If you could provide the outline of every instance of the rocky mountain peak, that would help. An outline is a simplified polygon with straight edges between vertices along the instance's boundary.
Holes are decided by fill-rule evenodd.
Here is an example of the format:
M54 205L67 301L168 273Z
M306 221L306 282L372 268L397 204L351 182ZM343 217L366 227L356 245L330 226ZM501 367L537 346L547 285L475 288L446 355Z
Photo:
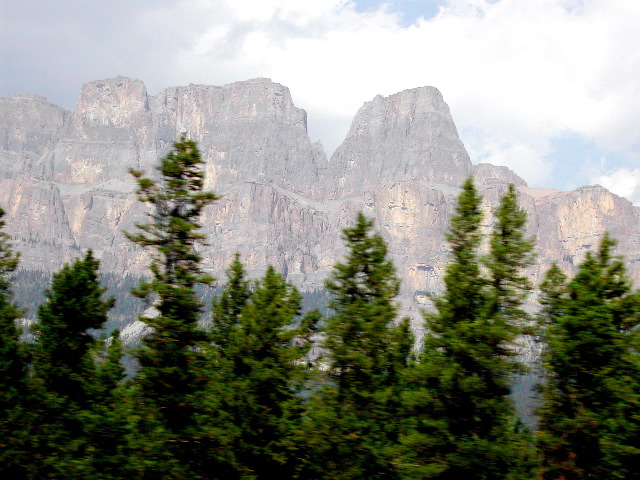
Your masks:
M503 166L497 166L486 163L480 163L472 166L471 174L472 174L476 183L488 185L493 184L501 184L510 183L520 187L527 187L527 183L514 172L507 167Z
M151 100L154 122L161 149L170 145L180 134L198 140L202 155L213 167L209 170L210 187L225 192L247 182L273 183L298 193L312 195L318 184L318 171L326 165L326 155L311 144L307 132L306 111L295 107L288 88L263 77L222 86L194 85L166 88Z
M469 158L459 137L448 107L439 91L432 86L407 90L387 97L378 96L363 105L357 113L344 143L337 149L330 162L336 185L333 197L359 196L379 185L389 181L406 180L458 185L469 175L471 164Z
M65 184L105 182L114 179L123 179L129 177L121 159L127 158L130 167L139 167L145 150L152 150L149 159L156 154L154 144L146 88L140 80L122 77L96 81L86 84L82 87L77 104L64 124L57 142L39 161L35 173L44 178L49 178Z
M301 128L306 134L306 111L295 107L288 88L264 78L258 78L247 81L237 82L220 87L215 86L191 84L187 86L165 88L153 99L154 109L159 113L168 115L167 120L173 120L181 133L195 136L212 133L206 129L218 121L246 123L247 121L260 122L268 121L287 124L295 128Z
M386 97L382 95L378 95L371 101L365 103L358 113L356 119L360 116L365 118L388 117L386 121L393 124L397 121L402 122L403 119L415 117L430 112L450 117L448 105L444 101L440 92L437 88L428 86L418 88L408 89Z
M136 117L145 114L148 107L147 91L143 82L137 79L118 76L110 79L95 81L86 84L82 87L74 113L77 119L83 122L87 122L91 125L110 125L117 128L126 128L132 121L136 121Z

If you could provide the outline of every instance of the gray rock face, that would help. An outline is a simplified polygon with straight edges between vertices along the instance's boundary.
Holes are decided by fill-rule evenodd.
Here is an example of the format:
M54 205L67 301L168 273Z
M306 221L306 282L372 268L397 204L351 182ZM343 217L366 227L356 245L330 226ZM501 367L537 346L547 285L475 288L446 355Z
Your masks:
M431 86L404 91L388 97L377 96L373 101L367 103L358 111L346 139L331 158L330 173L334 185L330 198L341 198L365 194L388 180L427 182L459 186L469 176L471 164L465 149L459 138L448 107L438 90Z
M44 178L68 185L93 185L117 179L122 180L127 179L127 168L142 166L153 163L152 159L155 154L155 144L149 112L146 88L140 81L118 77L114 79L90 83L83 86L76 108L70 113L62 129L55 145L42 156L35 173Z
M25 268L54 270L84 249L91 248L100 255L104 269L120 272L144 271L145 259L122 235L122 230L133 230L136 222L144 221L144 207L137 202L133 192L135 185L128 172L129 168L142 169L152 176L159 158L168 152L173 142L183 135L197 140L207 167L207 187L225 196L221 203L261 212L264 196L252 197L257 185L288 206L284 193L311 199L318 196L321 184L318 175L327 166L326 156L319 145L310 143L306 129L306 113L294 106L288 89L263 78L219 87L195 85L165 89L156 96L149 96L140 80L118 77L86 84L82 89L76 109L67 112L46 102L44 98L26 94L0 100L4 149L0 154L0 179L5 182L18 177L35 181L52 196L50 201L35 191L2 199L4 205L12 205L11 211L27 219L32 209L60 207L46 222L18 229L15 221L9 227L20 250L38 250L41 261L31 264L23 254ZM282 252L287 243L265 243L264 239L248 233L252 220L236 211L227 219L228 209L221 208L216 222L206 225L207 233L212 234L224 223L238 233L247 232L248 243L226 242L224 248L207 253L207 257L228 260L236 250L251 252L258 269L268 261L283 266L288 259L279 257L270 250ZM269 212L273 227L277 230L278 212ZM33 239L49 236L53 239L39 245ZM272 231L269 238L282 238L279 231ZM5 195L17 189L18 185L4 189ZM218 264L215 269L222 272L224 264Z
M561 266L568 272L572 271L584 258L587 251L596 249L604 232L608 231L619 243L616 253L624 256L628 271L638 285L640 278L640 208L634 206L627 200L611 193L599 185L581 187L571 192L545 192L534 200L537 217L538 247L542 264L552 261L559 261Z
M7 224L7 231L12 237L12 242L21 254L21 267L27 269L53 271L61 268L60 260L79 254L78 246L70 229L60 191L53 183L25 174L14 177L0 179L0 204L5 211Z
M210 246L202 251L206 268L220 279L235 252L240 252L251 275L260 275L270 263L304 290L321 289L332 267L345 253L340 230L351 224L360 210L375 220L376 226L389 243L389 249L403 282L400 300L406 312L418 319L418 310L430 307L429 295L440 293L449 251L444 237L462 182L471 174L483 196L487 230L493 221L491 211L510 182L517 186L521 203L530 213L529 231L538 237L538 264L529 271L532 279L538 281L553 260L570 272L608 229L621 243L619 252L625 254L636 283L640 278L640 209L596 185L566 192L530 188L509 169L486 164L472 165L458 135L447 105L434 87L417 88L368 102L360 109L343 144L328 162L322 148L308 139L305 112L295 107L287 88L263 78L218 87L198 85L168 88L150 97L141 81L120 77L84 85L75 109L69 113L34 95L22 94L0 101L0 126L3 143L0 152L0 203L7 212L7 229L23 256L22 268L52 271L90 247L101 257L103 269L117 274L145 272L149 257L125 239L121 230L133 231L136 222L145 221L145 207L136 200L128 168L142 169L153 176L153 168L181 134L196 141L206 162L207 186L224 197L206 210L202 221Z
M480 185L496 185L513 184L518 187L527 187L526 182L505 166L496 166L485 163L481 163L472 166L471 173L476 183Z
M308 138L305 112L295 107L288 89L267 79L256 79L245 82L240 82L221 87L194 85L166 89L151 100L155 126L161 150L169 147L179 134L198 140L202 155L211 167L208 172L211 187L222 193L249 181L273 184L297 194L312 196L319 183L318 176L319 169L325 167L326 157Z
M4 178L9 178L24 173L31 173L34 166L40 159L60 138L60 131L68 116L68 112L61 108L51 104L43 97L32 94L20 93L6 99L0 99L0 132L2 132L2 141L0 153L0 175Z

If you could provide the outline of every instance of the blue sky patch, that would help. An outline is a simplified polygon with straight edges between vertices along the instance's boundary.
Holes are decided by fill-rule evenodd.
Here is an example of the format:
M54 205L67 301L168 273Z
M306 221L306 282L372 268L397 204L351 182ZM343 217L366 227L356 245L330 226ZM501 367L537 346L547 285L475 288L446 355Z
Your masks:
M388 5L391 12L401 14L403 27L407 27L415 23L419 18L423 17L427 20L436 16L440 6L447 3L443 0L355 0L356 10L360 12L364 12L376 10L384 4Z

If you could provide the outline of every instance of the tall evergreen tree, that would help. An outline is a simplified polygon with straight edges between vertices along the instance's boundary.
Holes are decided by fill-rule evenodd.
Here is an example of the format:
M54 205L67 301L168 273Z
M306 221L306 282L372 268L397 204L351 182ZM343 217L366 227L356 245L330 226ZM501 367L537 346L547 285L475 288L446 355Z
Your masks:
M246 274L242 263L237 253L227 272L227 282L220 296L214 299L212 303L212 320L211 339L217 351L224 357L229 357L235 354L231 344L240 326L240 317L251 295L250 283L246 278Z
M490 308L489 315L493 317L494 323L502 322L500 327L506 331L511 330L511 336L507 333L503 339L506 344L512 343L516 335L520 333L521 325L519 321L528 317L521 308L528 294L532 289L531 281L526 276L524 270L533 263L534 257L532 252L535 245L534 239L527 237L526 231L527 213L517 204L517 196L514 185L510 184L506 193L501 199L500 204L495 213L496 221L490 237L490 251L483 263L487 266L489 273L490 289L489 294ZM502 356L507 356L513 351L509 349Z
M189 450L201 444L196 423L198 396L203 392L207 377L202 373L203 361L202 349L208 338L197 324L203 307L194 290L197 284L209 285L213 279L201 271L201 258L195 248L196 244L204 244L204 237L200 232L199 218L204 208L218 198L215 194L204 190L203 162L195 142L182 138L157 167L160 177L157 181L143 176L143 172L131 170L132 175L138 180L138 199L153 208L149 223L137 225L139 232L126 234L129 239L138 244L152 249L153 257L150 267L152 279L134 290L134 294L147 300L157 311L159 315L141 317L141 321L152 327L152 332L143 339L143 346L136 354L140 367L137 382L144 404L157 423L154 431L164 431L167 435L165 444L169 453L186 473L194 456ZM168 463L156 467L164 468Z
M78 259L70 265L66 265L53 277L50 288L46 292L46 301L38 310L38 322L33 328L37 340L33 348L33 378L31 382L36 402L33 407L34 432L32 436L35 444L34 461L36 477L59 478L90 475L88 446L90 442L86 433L85 415L95 401L90 386L96 370L92 354L97 343L91 331L101 328L107 319L107 314L114 302L113 298L103 300L102 296L106 290L100 287L98 276L99 263L90 250L83 259Z
M326 285L334 297L330 305L335 314L327 320L323 331L325 338L323 345L328 354L319 361L326 372L326 385L314 392L303 427L309 451L300 478L327 478L356 479L397 478L394 447L398 437L398 419L401 376L409 360L413 339L406 319L394 327L398 309L394 301L400 284L391 261L387 257L387 247L381 236L373 232L373 223L360 213L354 226L343 231L349 252L344 263L338 263Z
M98 276L99 263L90 250L82 260L77 260L71 265L66 265L53 277L50 288L46 292L46 302L38 308L38 322L33 329L36 335L33 364L34 374L43 384L48 392L59 396L76 405L84 407L91 400L86 388L86 373L93 370L93 360L89 355L97 341L90 331L100 329L107 320L107 314L114 304L113 297L105 300L101 298L106 289L100 287Z
M567 283L557 267L551 268L542 286L543 320L546 325L547 348L543 356L546 378L542 387L543 404L539 412L540 424L537 438L542 460L542 478L574 480L591 479L637 479L640 469L640 357L638 353L640 316L640 292L633 292L622 261L611 254L616 242L606 234L596 254L588 252L575 277Z
M0 440L0 475L18 478L24 475L24 471L21 467L24 461L24 447L27 433L25 427L24 416L26 412L24 399L26 395L26 363L19 340L20 332L16 325L16 320L23 314L11 301L10 281L9 277L17 267L20 254L13 252L8 235L0 230ZM0 220L0 229L4 228L5 222ZM0 208L0 219L4 216L4 211Z
M410 478L465 479L500 479L531 478L532 452L526 436L519 433L514 409L508 397L510 374L519 370L519 364L513 360L513 343L520 329L517 319L524 317L521 307L528 284L521 271L531 262L532 241L524 235L526 215L517 205L515 190L511 186L496 212L496 227L490 238L490 254L484 258L479 254L482 238L480 227L482 223L481 201L470 178L464 184L447 238L451 247L451 261L445 270L445 293L435 300L436 314L425 314L428 331L419 364L411 374L404 401L409 422L403 441L408 456L405 460L405 475Z
M122 362L124 351L118 330L114 330L107 341L99 342L96 349L102 350L94 355L95 366L92 378L88 379L88 386L92 401L88 409L83 413L86 434L89 440L87 451L88 460L91 470L91 478L97 480L108 480L128 477L130 471L127 467L127 451L128 447L126 437L130 430L127 418L128 413L127 402L128 386L125 382L126 375Z
M218 408L228 414L236 434L232 446L235 458L236 474L246 478L266 479L273 478L291 478L294 466L290 453L292 430L302 411L301 391L309 375L304 359L311 345L310 337L314 331L317 316L312 314L296 321L300 311L301 294L270 266L265 275L251 287L244 277L244 270L237 255L228 272L228 282L219 299L214 302L212 338L219 378L224 385L215 386L214 391L218 397L222 391L226 394Z
M15 322L20 316L22 312L11 303L11 296L9 275L14 272L17 267L19 259L19 254L12 251L12 247L7 234L0 230L0 374L0 410L3 414L1 418L6 418L7 413L19 403L23 388L26 370L24 360L20 355L19 340L20 333L16 326ZM0 229L4 228L5 222L0 220ZM4 211L0 208L0 219L4 216Z

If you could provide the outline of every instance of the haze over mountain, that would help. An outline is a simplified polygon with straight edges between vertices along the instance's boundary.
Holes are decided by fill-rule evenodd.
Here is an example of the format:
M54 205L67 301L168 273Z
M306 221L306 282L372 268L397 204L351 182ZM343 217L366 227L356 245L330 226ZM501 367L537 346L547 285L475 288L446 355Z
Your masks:
M444 237L461 183L471 174L484 197L487 227L492 223L491 210L510 182L517 186L521 203L529 212L529 232L537 236L538 263L530 272L537 282L553 261L569 272L598 241L607 229L620 243L618 252L625 255L631 276L640 284L640 208L598 186L585 186L569 193L530 187L509 169L485 164L472 165L441 93L434 87L412 88L387 97L377 96L360 108L343 143L329 160L320 145L309 140L306 113L295 106L287 87L261 78L219 86L193 85L167 88L151 97L140 80L120 77L85 84L73 111L67 111L34 94L20 94L0 99L0 205L7 211L7 230L22 255L22 269L52 271L90 247L101 259L103 271L118 274L143 274L149 259L123 236L122 230L132 231L136 222L144 221L145 207L137 201L128 168L142 169L151 174L158 161L182 134L196 141L206 162L207 186L224 197L207 210L202 221L210 246L204 249L205 266L221 280L233 254L239 251L251 274L258 275L271 263L304 291L322 290L324 278L344 253L340 230L353 222L359 209L373 219L386 240L402 281L401 302L409 314L429 304L428 296L439 293L448 255Z

